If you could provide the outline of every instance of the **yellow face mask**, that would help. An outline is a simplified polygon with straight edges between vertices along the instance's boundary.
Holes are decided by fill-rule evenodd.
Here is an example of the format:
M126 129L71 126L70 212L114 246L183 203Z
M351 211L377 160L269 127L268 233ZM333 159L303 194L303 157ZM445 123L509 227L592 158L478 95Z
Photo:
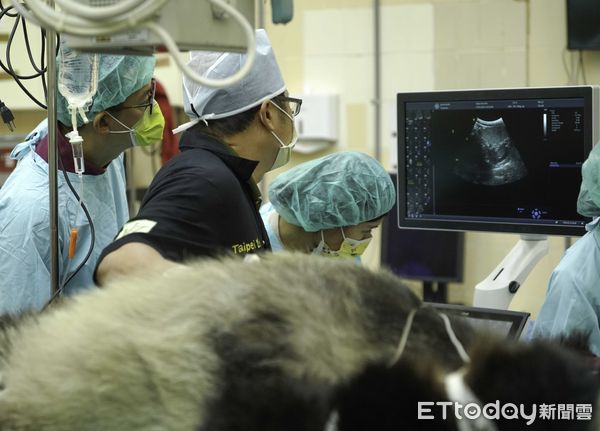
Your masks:
M146 110L141 118L133 127L133 131L136 143L133 145L142 146L147 146L162 141L165 122L164 117L157 102L155 100L150 114L150 110Z
M363 240L357 240L347 237L346 238L342 227L342 234L344 239L338 251L332 250L325 242L323 232L321 230L321 240L317 247L313 250L313 254L330 257L350 258L354 258L362 255L368 246L372 238L368 238Z
M127 130L121 131L111 131L110 133L120 134L123 133L129 133L131 140L133 146L146 146L155 144L162 141L165 122L164 117L157 102L153 101L152 109L146 109L142 117L135 124L132 128L130 128L121 122L108 111L106 111L114 120Z

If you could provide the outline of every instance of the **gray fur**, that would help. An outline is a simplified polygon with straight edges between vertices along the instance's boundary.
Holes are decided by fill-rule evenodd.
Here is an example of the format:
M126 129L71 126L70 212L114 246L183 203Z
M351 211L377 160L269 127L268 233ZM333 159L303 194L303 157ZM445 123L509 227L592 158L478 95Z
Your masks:
M5 352L0 354L0 371L5 387L0 393L0 430L25 431L93 430L98 431L234 430L252 409L263 412L275 408L260 404L260 398L299 399L308 410L318 412L314 421L293 429L309 429L323 422L334 387L356 374L368 364L388 361L393 355L408 312L421 302L390 273L370 271L353 263L295 254L278 254L262 259L260 263L245 264L236 259L201 262L160 275L122 279L105 288L80 295L34 319L28 318L17 329L0 336ZM460 366L437 315L432 312L419 312L407 346L407 357L415 357L437 349L436 355L447 356L449 367ZM264 423L263 429L287 429L274 425L270 428Z

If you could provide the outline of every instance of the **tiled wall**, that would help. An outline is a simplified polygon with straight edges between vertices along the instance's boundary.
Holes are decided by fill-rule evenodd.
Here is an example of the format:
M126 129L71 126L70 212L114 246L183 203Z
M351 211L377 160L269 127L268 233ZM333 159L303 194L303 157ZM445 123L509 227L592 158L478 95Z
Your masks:
M463 2L454 1L438 2L435 5L435 89L523 86L526 82L526 8L524 3L511 0L497 0L493 1Z

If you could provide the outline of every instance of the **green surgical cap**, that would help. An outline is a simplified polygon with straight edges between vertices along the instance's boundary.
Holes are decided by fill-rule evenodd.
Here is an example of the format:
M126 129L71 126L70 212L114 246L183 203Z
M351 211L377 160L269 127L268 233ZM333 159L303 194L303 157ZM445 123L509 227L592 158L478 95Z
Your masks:
M312 232L328 229L357 225L383 216L393 207L396 198L394 185L385 169L373 158L365 154L357 152L339 152L301 164L279 175L269 186L269 199L280 216L289 223L302 227L305 231Z
M582 169L582 182L577 202L577 210L581 215L589 217L600 216L600 145L597 143L593 148L587 159L583 164Z
M119 104L150 81L153 75L156 59L152 56L138 56L106 55L98 54L99 67L98 76L98 88L89 111L85 113L91 122L95 115ZM65 125L71 126L71 117L69 113L67 100L57 90L57 119ZM78 114L78 126L83 125L83 121ZM57 61L58 68L61 63L59 54ZM60 76L60 70L57 75Z

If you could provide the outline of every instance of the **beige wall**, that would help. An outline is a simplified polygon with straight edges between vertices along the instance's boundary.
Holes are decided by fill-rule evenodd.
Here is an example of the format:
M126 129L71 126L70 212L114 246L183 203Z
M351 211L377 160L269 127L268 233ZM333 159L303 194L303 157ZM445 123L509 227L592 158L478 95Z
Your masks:
M381 122L382 163L388 168L394 158L395 93L404 90L425 90L460 88L561 85L575 81L567 69L576 60L575 55L566 51L565 0L381 0L382 83ZM324 152L351 149L374 154L373 0L296 0L294 21L284 26L270 24L270 2L265 3L265 21L285 78L291 93L337 93L340 98L340 144ZM474 285L487 276L518 239L517 235L475 233L466 233L465 283L451 285L451 300L470 303ZM550 238L550 252L534 270L513 302L513 308L527 309L535 314L540 306L551 270L558 262L564 250L564 238ZM181 89L178 71L164 59L156 74L165 85L174 104L181 105ZM20 109L33 107L10 82L0 81L0 98ZM588 83L597 83L600 78L600 53L586 52L583 56ZM16 121L22 132L39 118L40 112L19 112ZM369 266L378 266L377 242L368 251L365 260ZM292 165L311 158L295 154ZM0 135L8 132L0 123ZM267 177L266 183L278 172Z

